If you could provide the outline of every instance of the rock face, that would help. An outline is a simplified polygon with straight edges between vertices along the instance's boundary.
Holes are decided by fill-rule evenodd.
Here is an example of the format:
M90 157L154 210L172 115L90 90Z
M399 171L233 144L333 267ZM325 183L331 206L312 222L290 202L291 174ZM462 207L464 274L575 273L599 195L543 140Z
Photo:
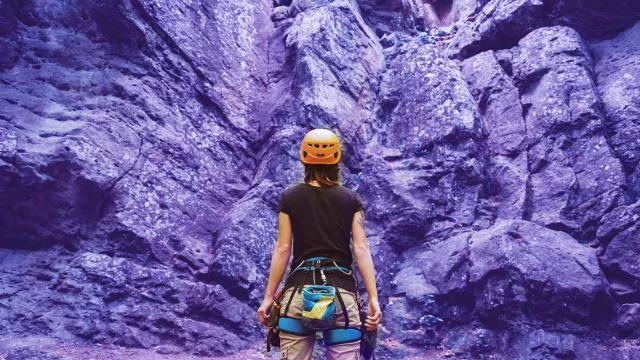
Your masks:
M640 4L633 0L618 0L607 2L606 7L602 2L587 0L562 0L558 1L530 0L523 0L507 1L493 0L488 2L477 16L467 18L458 33L449 46L448 53L453 57L464 59L487 50L498 50L511 47L517 44L519 40L530 32L538 28L557 25L570 26L586 39L591 41L601 39L611 38L627 28L637 21L640 16Z
M595 63L595 70L599 93L603 101L609 135L610 143L624 165L628 176L628 183L636 198L640 192L640 159L638 154L640 147L640 116L640 63L638 59L640 55L640 45L636 40L640 34L640 24L637 24L613 39L594 44L591 49Z
M498 221L489 229L473 233L464 233L442 241L426 249L417 251L410 256L395 277L397 286L395 296L405 295L409 302L422 302L431 295L440 300L447 300L448 305L431 314L438 316L447 321L458 321L461 314L470 319L475 318L507 323L513 320L514 314L527 313L531 320L548 323L553 327L563 317L571 318L577 322L588 323L595 301L605 301L608 296L606 292L606 283L593 250L581 245L565 233L549 230L530 222L519 220ZM413 314L412 318L417 320L426 314Z
M207 270L213 261L216 229L250 186L256 161L258 97L266 89L267 43L272 27L270 2L224 3L194 7L190 3L129 1L85 2L28 1L22 2L2 1L7 20L1 23L13 25L12 35L2 38L2 44L19 43L14 55L3 51L0 96L0 237L3 297L0 315L3 335L33 332L64 338L87 338L130 346L153 346L166 341L175 330L188 337L197 334L197 338L171 340L184 347L191 340L194 351L202 355L232 352L253 342L245 334L243 340L209 316L192 316L199 312L209 312L206 305L188 306L188 298L205 299L218 284L207 279ZM134 307L144 312L128 320L120 316L134 316ZM267 248L272 244L265 234L262 244ZM236 299L223 290L222 299ZM250 327L255 337L260 335L256 326ZM35 309L47 309L48 318ZM265 227L262 231L272 234L274 229ZM221 338L229 345L219 346ZM100 272L109 268L114 274Z
M310 128L331 128L342 138L342 182L364 198L368 232L384 314L378 357L385 359L458 355L465 358L580 359L633 359L639 357L640 251L640 44L640 9L637 1L598 2L594 1L342 0L268 0L219 2L123 0L100 1L0 0L0 337L49 336L64 341L109 344L207 356L236 354L264 341L254 312L263 296L277 232L277 204L284 187L302 181L304 170L298 158L299 141ZM35 349L15 349L8 357L65 358ZM433 38L433 26L447 26L454 39Z
M415 41L388 49L392 60L381 76L377 116L366 123L361 134L362 145L367 155L360 166L373 170L371 175L362 177L364 192L379 194L368 202L373 222L374 233L381 224L382 237L392 246L402 250L424 242L433 234L451 230L457 225L471 225L475 219L475 207L481 194L485 160L482 140L485 135L480 117L460 71L434 47ZM396 219L391 222L387 221L392 217Z

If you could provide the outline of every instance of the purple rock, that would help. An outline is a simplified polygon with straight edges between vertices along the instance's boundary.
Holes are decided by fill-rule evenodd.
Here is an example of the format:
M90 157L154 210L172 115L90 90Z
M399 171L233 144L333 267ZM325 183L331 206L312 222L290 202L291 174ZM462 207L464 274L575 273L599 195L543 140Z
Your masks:
M487 50L498 50L512 47L522 38L535 29L547 26L562 25L573 27L579 34L589 40L604 39L609 38L629 27L637 20L640 13L640 5L637 1L629 0L619 0L608 2L606 6L601 2L586 0L565 0L550 2L539 0L494 1L488 3L477 16L467 18L460 27L460 31L456 35L448 47L448 54L453 57L465 59Z
M640 114L640 75L640 64L636 61L640 54L640 45L637 40L640 35L640 22L631 28L613 39L600 42L592 45L590 49L595 63L594 69L599 92L604 104L605 119L610 135L609 142L631 176L629 184L636 195L640 193L640 183L638 179L640 159Z

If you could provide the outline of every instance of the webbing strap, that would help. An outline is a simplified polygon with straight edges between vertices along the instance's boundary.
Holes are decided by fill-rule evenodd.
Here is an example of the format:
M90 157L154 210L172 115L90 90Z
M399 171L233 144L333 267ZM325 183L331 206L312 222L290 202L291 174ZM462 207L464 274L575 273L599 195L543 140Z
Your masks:
M338 266L325 266L320 268L313 266L309 267L303 266L305 267L300 266L296 271L301 271L303 270L310 271L314 269L316 270L320 270L321 269L327 271L333 271L338 270L349 271L350 269L344 267Z
M280 330L285 332L300 335L307 335L314 334L314 332L307 328L303 325L300 319L293 318L287 317L281 317L278 322L278 326Z
M323 331L323 340L326 345L334 345L351 342L354 342L361 339L362 334L359 328L350 328L346 329L342 328L336 328Z
M267 352L270 352L271 350L271 339L273 335L273 334L270 328L267 333L266 342L267 348Z
M340 305L342 309L343 315L345 322L344 328L347 329L349 326L349 318L348 313L346 309L346 307L339 290L338 288L334 286L333 281L330 277L329 279L329 283L336 288L336 295L339 301Z
M293 289L293 290L285 308L285 311L283 315L282 316L286 317L289 307L295 294L295 292L298 286L294 286Z

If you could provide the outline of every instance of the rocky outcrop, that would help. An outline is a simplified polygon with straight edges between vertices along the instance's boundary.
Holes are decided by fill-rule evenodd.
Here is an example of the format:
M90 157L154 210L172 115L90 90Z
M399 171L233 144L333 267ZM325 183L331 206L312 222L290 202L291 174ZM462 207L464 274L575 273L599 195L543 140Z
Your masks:
M459 321L460 314L494 323L512 319L512 315L523 310L531 316L530 320L554 323L565 317L588 323L595 300L605 301L607 286L593 250L583 246L565 233L549 230L526 221L500 221L490 229L458 235L438 243L426 249L415 252L396 275L396 296L405 295L410 302L421 302L430 296L447 300L448 305L434 314L448 321ZM415 314L414 319L419 319L421 315Z
M525 143L527 131L523 116L523 110L520 100L520 94L506 70L511 71L508 60L502 59L502 64L494 52L488 51L469 59L462 64L463 73L470 87L481 114L487 127L488 135L487 144L491 152L491 160L489 166L490 195L497 205L496 217L502 219L521 219L525 217L527 194L528 168Z
M261 117L268 120L260 124L261 140L264 145L258 155L260 160L256 167L250 191L229 214L218 230L214 248L214 257L206 277L213 281L220 281L242 298L247 297L255 301L261 301L268 274L268 265L271 253L264 251L271 248L275 236L273 224L278 223L274 210L284 185L299 182L304 172L298 158L299 142L309 126L334 128L344 142L345 172L357 163L357 153L351 144L357 130L369 115L375 95L375 77L382 65L381 48L360 17L357 7L351 1L332 1L325 6L319 2L293 2L297 8L295 17L279 23L270 40L270 55L272 59ZM346 41L340 34L352 34ZM239 237L246 239L238 245Z
M632 205L615 209L604 217L598 232L599 239L603 244L603 249L600 255L600 260L605 270L609 273L612 280L612 293L624 302L640 300L640 268L638 248L638 242L640 238L640 202Z
M256 321L255 310L262 297L277 232L277 203L284 188L303 179L298 154L299 139L312 127L332 128L342 139L341 181L362 195L384 316L378 356L383 359L438 357L552 359L635 359L638 355L640 280L638 257L639 191L638 104L638 7L635 1L615 1L606 8L594 1L447 1L299 0L212 2L124 0L101 1L0 1L0 337L50 336L65 342L86 342L142 348L164 354L243 356L263 342L263 329ZM18 344L6 356L65 358Z
M566 331L566 318L576 323L574 330L578 329L580 324L588 324L598 320L604 313L613 314L612 302L607 292L607 283L592 249L583 246L565 233L549 230L526 221L499 221L490 229L457 235L434 245L411 251L394 279L395 288L385 311L401 321L388 324L389 329L401 343L422 346L442 343L462 354L483 354L495 352L502 354L530 352L540 346L526 345L532 335L529 329L537 327ZM442 334L442 329L457 323L471 324L464 335L456 332ZM499 341L506 333L524 343L508 345ZM491 331L481 327L491 323ZM513 327L515 323L524 325L520 328Z
M592 59L581 37L572 29L565 27L553 27L535 30L521 40L517 47L496 53L492 51L482 53L463 62L463 69L490 130L489 144L494 154L491 171L496 175L494 197L499 204L498 213L501 218L519 218L532 221L573 234L580 240L593 240L599 219L614 208L627 202L625 172L613 149L609 147L602 101L593 78Z
M493 0L488 3L477 16L468 18L452 41L448 48L449 55L456 58L465 59L487 50L498 50L512 47L517 44L519 40L535 29L547 26L562 25L570 26L589 41L609 38L624 30L637 21L640 15L640 4L632 0L619 0L608 2L606 6L599 2L584 0L564 0L560 1L524 0L509 1Z
M472 97L465 85L463 77L459 70L434 47L414 41L387 49L392 59L381 77L376 117L364 125L362 135L362 146L368 155L363 159L361 166L371 171L371 175L363 178L363 192L381 195L368 201L374 232L382 225L383 236L391 246L401 250L420 244L433 235L450 231L460 225L471 225L475 219L475 205L481 196L485 162L482 139L486 135L476 108L472 103ZM408 177L409 172L416 176Z
M604 104L605 120L607 125L609 142L624 165L628 176L628 183L636 199L640 193L640 170L638 166L640 162L639 148L640 128L640 89L640 63L637 59L640 55L640 45L636 40L640 34L640 24L637 24L613 39L596 43L590 47L594 62L595 77L599 92Z
M197 281L196 273L210 265L213 233L233 205L249 188L255 164L257 100L266 87L267 39L271 30L269 2L211 4L195 7L183 2L110 1L98 3L79 1L63 3L44 1L1 2L14 16L15 33L19 35L19 60L0 73L0 235L2 284L9 292L2 298L1 335L35 332L62 338L88 338L130 346L154 346L173 336L175 330L192 339L175 339L183 347L189 340L201 355L229 352L248 344L207 317L194 319L185 302ZM142 279L102 276L99 270L84 276L83 259L91 259L93 266L124 273L137 269ZM148 313L126 320L142 304ZM32 259L19 266L10 266L22 256ZM42 317L35 308L47 309L50 318ZM231 345L225 349L217 343L225 337ZM205 289L213 289L213 284L203 276ZM45 274L26 275L43 267ZM7 249L29 250L28 254Z

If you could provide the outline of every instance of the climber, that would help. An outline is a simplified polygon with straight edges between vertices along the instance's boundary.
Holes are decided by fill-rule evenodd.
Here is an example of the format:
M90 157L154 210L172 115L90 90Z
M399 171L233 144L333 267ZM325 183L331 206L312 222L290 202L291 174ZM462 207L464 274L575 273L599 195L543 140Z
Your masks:
M358 193L339 184L339 163L341 156L340 142L336 134L327 129L313 129L306 134L301 145L300 156L305 168L304 182L285 188L279 203L279 234L272 258L270 272L263 302L257 311L260 323L270 328L267 335L267 351L272 345L280 347L280 359L310 359L316 339L316 331L322 331L328 359L371 359L378 327L382 316L378 300L374 266L365 235L364 207ZM368 309L360 311L357 278L351 267L353 259L350 247L350 231L353 235L353 250L368 296ZM281 291L276 295L276 290L285 272L292 247L293 234L293 257L289 274Z

